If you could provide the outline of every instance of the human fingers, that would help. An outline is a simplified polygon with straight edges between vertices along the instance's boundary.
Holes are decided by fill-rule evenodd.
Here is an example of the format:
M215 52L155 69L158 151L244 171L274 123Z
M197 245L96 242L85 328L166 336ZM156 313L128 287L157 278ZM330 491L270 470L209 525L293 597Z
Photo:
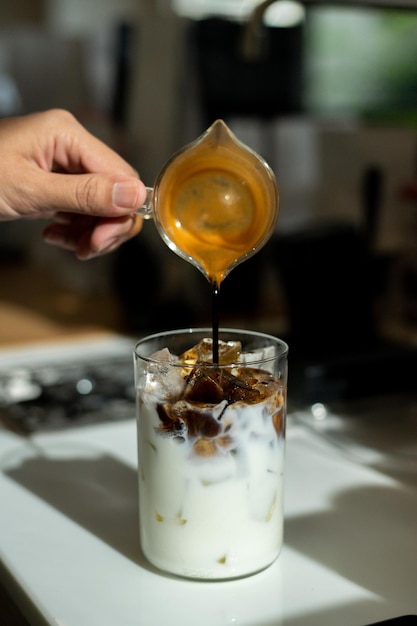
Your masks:
M142 205L146 197L146 190L137 173L121 156L90 133L67 111L54 110L0 121L3 157L0 175L0 219L13 219L17 217L42 217L58 210L101 216L120 216L133 211Z
M103 219L98 220L91 233L90 237L85 235L80 239L76 254L80 260L86 260L115 250L122 244L136 235L141 231L144 219L137 214L131 214L122 218L109 220Z
M136 210L144 204L146 197L146 188L140 179L133 177L110 176L103 174L83 174L77 175L37 172L36 177L43 178L31 187L37 191L31 195L31 210L29 214L35 212L40 216L51 211L62 211L101 217L116 217L128 214Z
M142 218L136 214L129 215L111 219L102 219L89 216L59 213L54 221L44 229L43 234L45 242L73 251L80 260L87 260L114 250L127 240L139 233L142 227Z
M0 120L3 145L15 154L21 155L41 170L73 173L92 172L110 175L115 174L126 176L137 176L137 172L119 154L90 132L68 111L60 109L52 109L46 111Z

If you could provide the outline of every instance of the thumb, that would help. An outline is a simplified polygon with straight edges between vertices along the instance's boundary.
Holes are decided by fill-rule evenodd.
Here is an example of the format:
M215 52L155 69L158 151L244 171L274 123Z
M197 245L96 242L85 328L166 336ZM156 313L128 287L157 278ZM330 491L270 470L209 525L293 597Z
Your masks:
M75 174L47 173L47 184L43 184L40 190L39 195L35 200L39 210L43 212L51 211L63 211L102 217L115 217L127 214L137 209L144 204L146 197L146 190L142 181L136 177L117 176L113 177L103 174L94 173L82 174Z

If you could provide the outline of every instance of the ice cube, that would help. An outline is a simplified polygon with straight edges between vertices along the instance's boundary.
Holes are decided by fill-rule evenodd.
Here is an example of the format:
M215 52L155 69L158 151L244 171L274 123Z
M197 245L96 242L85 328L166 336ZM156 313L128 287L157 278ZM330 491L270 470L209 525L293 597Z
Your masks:
M179 358L180 361L186 364L207 363L213 363L213 342L212 338L205 338L197 344L182 354ZM226 365L236 363L239 359L242 349L240 341L227 341L219 340L218 344L219 348L219 364Z
M186 384L184 392L184 397L191 402L195 402L207 404L217 404L224 400L224 394L223 389L216 375L216 369L211 372L210 368L204 368L196 366L186 380Z
M160 401L175 398L181 393L184 387L184 377L182 368L178 364L178 359L170 353L168 349L165 348L151 355L146 376L145 388L148 393Z
M186 386L184 392L184 396L188 401L209 404L218 404L224 400L230 403L241 401L251 404L259 401L261 397L259 391L254 386L257 380L249 370L244 369L238 373L243 373L243 377L235 375L226 369L217 368L210 368L202 366L196 366L186 380Z
M170 353L169 349L166 347L162 349L153 353L150 357L151 362L152 361L156 361L158 363L170 363L177 360L177 358Z
M186 435L191 438L201 437L208 438L216 437L221 432L221 426L219 422L216 418L216 413L211 406L196 406L184 400L180 400L172 404L167 402L158 406L158 413L161 423L161 430L176 436L185 437Z
M262 369L269 371L272 373L274 369L276 354L276 350L275 346L271 345L255 350L242 352L240 355L239 362L246 364L258 363L262 361L267 361L264 363L262 363Z

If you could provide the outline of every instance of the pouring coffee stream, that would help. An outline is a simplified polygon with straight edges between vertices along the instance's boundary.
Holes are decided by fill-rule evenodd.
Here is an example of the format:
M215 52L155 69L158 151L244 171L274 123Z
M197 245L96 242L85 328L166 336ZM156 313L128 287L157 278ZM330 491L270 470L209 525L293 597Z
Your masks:
M237 139L223 120L216 120L199 138L174 154L163 167L157 177L153 188L149 188L146 204L137 211L146 218L153 218L160 236L172 251L199 269L208 280L212 288L213 334L213 362L218 363L218 300L221 283L233 268L259 251L272 235L278 218L279 204L278 188L274 174L264 159Z

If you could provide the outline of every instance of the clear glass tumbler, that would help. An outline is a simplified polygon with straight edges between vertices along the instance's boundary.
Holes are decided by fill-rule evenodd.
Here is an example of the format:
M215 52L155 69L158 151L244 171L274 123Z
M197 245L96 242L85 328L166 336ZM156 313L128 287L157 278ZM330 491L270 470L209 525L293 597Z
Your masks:
M278 338L257 332L231 329L219 329L219 363L212 363L211 329L186 329L155 334L138 341L134 352L137 401L139 475L139 510L141 546L146 558L161 570L188 578L220 580L245 576L264 569L277 558L283 542L283 494L288 345Z

